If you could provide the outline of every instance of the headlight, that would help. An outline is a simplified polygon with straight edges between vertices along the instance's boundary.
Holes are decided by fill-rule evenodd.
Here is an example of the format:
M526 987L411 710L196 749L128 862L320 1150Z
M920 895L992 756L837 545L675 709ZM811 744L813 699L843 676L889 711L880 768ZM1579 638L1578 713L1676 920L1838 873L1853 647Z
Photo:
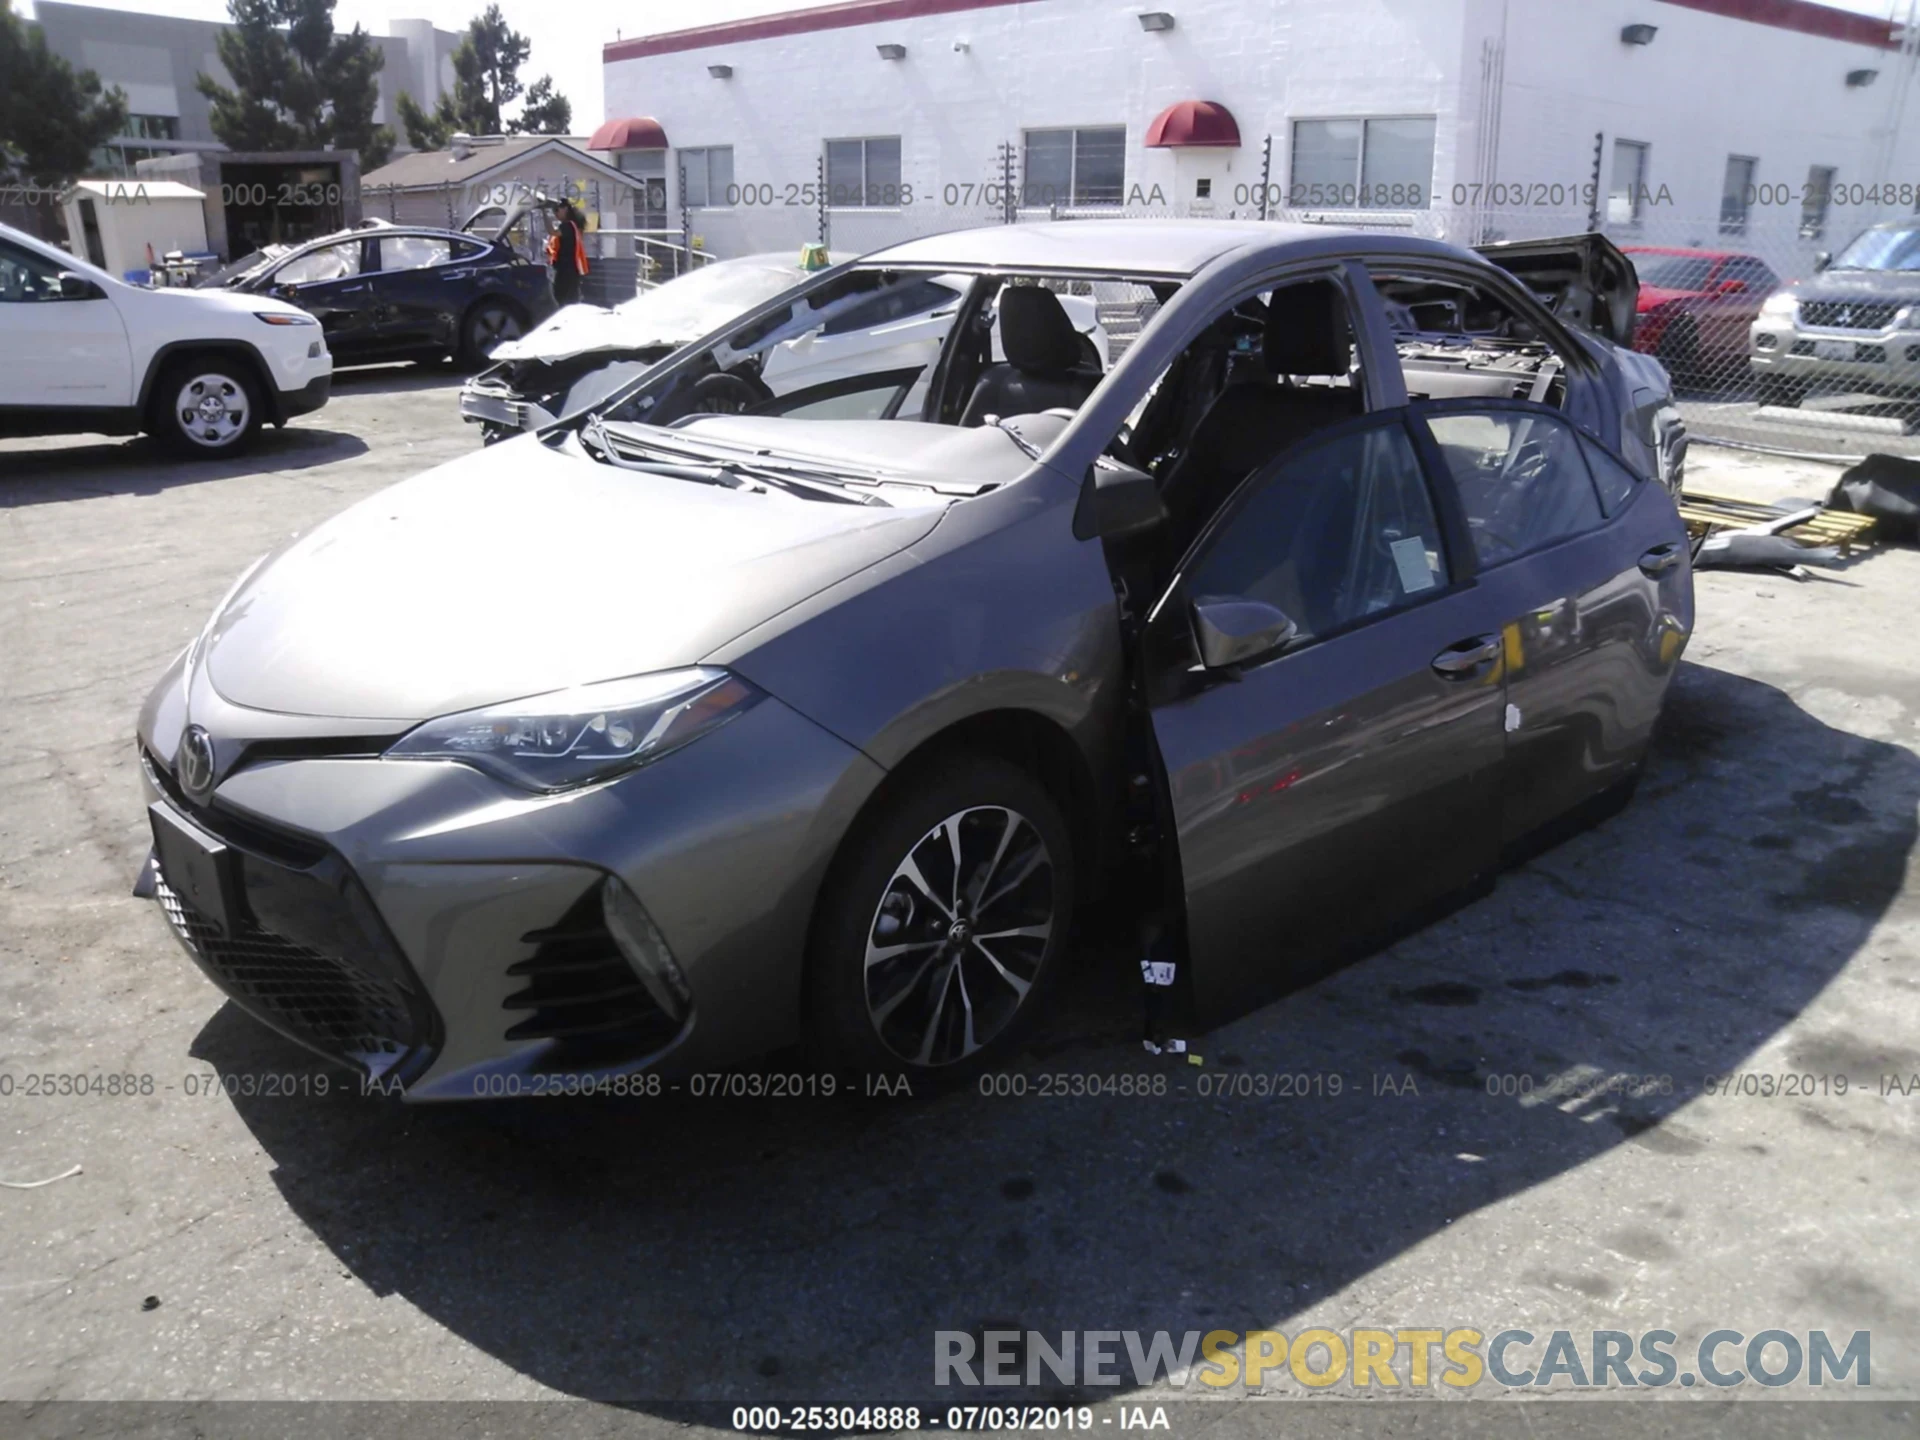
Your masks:
M1791 317L1795 312L1797 304L1796 298L1791 292L1779 291L1768 297L1761 306L1760 314L1778 317Z
M313 316L305 314L291 314L280 312L255 312L256 318L269 325L282 326L301 326L314 325L318 323Z
M549 793L583 785L649 762L698 738L752 707L764 696L755 687L721 669L691 668L592 684L429 720L400 739L386 753L388 758L460 760L530 791Z

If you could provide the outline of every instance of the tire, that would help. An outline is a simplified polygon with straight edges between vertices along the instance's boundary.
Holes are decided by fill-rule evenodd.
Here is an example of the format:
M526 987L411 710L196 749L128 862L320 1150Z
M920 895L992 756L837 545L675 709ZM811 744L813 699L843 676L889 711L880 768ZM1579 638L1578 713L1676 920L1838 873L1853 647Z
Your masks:
M961 753L908 774L845 839L823 892L808 961L810 1041L819 1057L830 1066L907 1077L928 1084L964 1081L1012 1051L1057 982L1076 896L1070 833L1046 788L1025 770L995 757Z
M187 356L170 362L156 382L148 418L150 432L167 451L184 458L217 458L242 453L255 441L262 423L264 406L259 386L250 365L229 355Z
M1774 374L1762 374L1757 379L1757 389L1760 404L1768 406L1799 407L1807 392L1805 384Z
M526 329L524 318L516 306L502 299L483 299L471 307L462 321L458 361L467 368L478 369L488 363L492 349L502 342L522 336Z

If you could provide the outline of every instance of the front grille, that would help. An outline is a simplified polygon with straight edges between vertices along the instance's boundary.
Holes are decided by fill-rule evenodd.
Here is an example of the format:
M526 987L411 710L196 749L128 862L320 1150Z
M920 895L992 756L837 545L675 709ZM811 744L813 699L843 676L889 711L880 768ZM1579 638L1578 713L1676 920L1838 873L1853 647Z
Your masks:
M186 799L168 768L142 747L140 756L149 779L174 810L227 845L234 854L238 897L231 931L224 931L170 885L156 862L155 893L176 936L215 984L257 1018L313 1050L376 1074L411 1079L429 1062L441 1039L437 1014L358 880L342 858L320 839L236 813L216 803L198 807Z
M163 875L156 879L156 894L176 934L221 988L244 1006L289 1035L329 1055L355 1061L378 1075L411 1047L415 1030L406 995L391 981L250 922L241 923L233 934L223 934L169 887Z
M1829 300L1801 300L1798 309L1800 323L1811 327L1865 331L1878 331L1887 327L1900 306L1893 302Z
M533 955L510 966L507 973L528 983L504 999L504 1008L526 1015L505 1032L508 1040L545 1038L560 1041L543 1060L546 1065L571 1067L636 1059L668 1045L681 1027L652 999L606 928L599 885L591 887L556 924L530 931L521 938L537 947Z

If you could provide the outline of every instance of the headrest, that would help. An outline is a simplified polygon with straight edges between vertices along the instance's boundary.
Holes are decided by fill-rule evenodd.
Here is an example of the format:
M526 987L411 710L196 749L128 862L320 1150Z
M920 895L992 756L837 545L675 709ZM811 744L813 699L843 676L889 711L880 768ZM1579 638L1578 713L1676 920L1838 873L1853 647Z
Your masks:
M1081 357L1077 330L1053 291L1032 285L1008 285L1000 292L998 309L1002 346L1008 362L1021 372L1047 375L1072 371Z
M1263 358L1268 371L1275 375L1346 376L1351 364L1350 337L1345 304L1337 288L1330 281L1316 280L1281 286L1271 293L1263 342Z

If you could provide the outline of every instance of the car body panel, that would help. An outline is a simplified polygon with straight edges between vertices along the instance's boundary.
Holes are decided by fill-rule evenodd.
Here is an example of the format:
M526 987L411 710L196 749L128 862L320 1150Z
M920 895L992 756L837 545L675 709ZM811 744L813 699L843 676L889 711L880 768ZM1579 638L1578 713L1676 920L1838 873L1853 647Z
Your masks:
M620 471L528 438L431 471L361 502L282 549L228 601L208 632L204 655L214 684L227 699L249 708L319 716L425 718L480 704L694 663L716 646L828 584L911 544L932 529L940 510L935 496L916 509L827 504Z
M465 319L475 306L490 297L510 305L529 329L554 310L547 268L523 257L505 241L457 231L367 222L360 226L299 245L225 281L236 292L275 295L315 314L327 329L330 346L343 363L395 357L459 353ZM357 274L285 283L283 275L296 273L322 251L358 244ZM383 247L408 239L447 245L447 259L417 268L383 269Z
M313 407L302 397L324 393L334 360L312 326L263 324L262 315L301 313L276 298L211 291L135 287L80 259L10 227L0 226L0 240L19 248L41 264L81 276L98 288L99 298L50 300L6 304L9 332L24 338L0 351L0 433L34 435L80 430L130 434L148 423L147 403L156 379L171 357L198 349L245 353L258 371L269 412L281 418Z
M155 797L249 844L247 825L339 855L423 986L441 1026L405 1075L409 1098L467 1099L492 1075L727 1064L802 1035L804 958L822 878L885 780L969 726L1012 723L1052 748L1090 868L1118 848L1133 661L1107 547L1078 529L1094 462L1167 364L1226 305L1291 278L1327 278L1349 296L1370 424L1414 423L1386 312L1365 267L1375 256L1420 257L1502 285L1568 356L1568 421L1607 436L1662 394L1658 362L1567 331L1517 283L1469 252L1414 238L1261 225L1184 227L1105 222L1016 227L900 247L932 275L1071 254L1080 273L1109 270L1113 256L1198 268L1078 408L982 426L693 414L666 428L620 419L557 425L418 476L289 543L244 577L149 698L138 723ZM1592 555L1459 571L1453 589L1182 700L1155 703L1197 988L1212 1011L1273 967L1274 926L1332 934L1355 903L1403 911L1490 869L1508 827L1507 715L1510 693L1537 717L1556 790L1522 786L1521 799L1582 793L1629 775L1693 616L1685 564L1650 590L1627 574L1649 538L1683 535L1670 499L1641 484ZM678 750L565 793L537 796L459 761L380 758L393 739L427 717L605 679L694 665L726 668L764 698ZM685 971L696 1000L690 1027L626 1053L579 1059L505 1034L512 968L607 875L623 879ZM649 368L608 403L642 412L720 345L774 343L792 294L760 306ZM1499 660L1465 686L1426 669L1435 652L1483 630L1500 634ZM835 472L859 505L799 499L774 481ZM187 759L206 766L210 799L184 795ZM834 270L801 285L806 297L839 281ZM1569 635L1599 648L1561 656Z

